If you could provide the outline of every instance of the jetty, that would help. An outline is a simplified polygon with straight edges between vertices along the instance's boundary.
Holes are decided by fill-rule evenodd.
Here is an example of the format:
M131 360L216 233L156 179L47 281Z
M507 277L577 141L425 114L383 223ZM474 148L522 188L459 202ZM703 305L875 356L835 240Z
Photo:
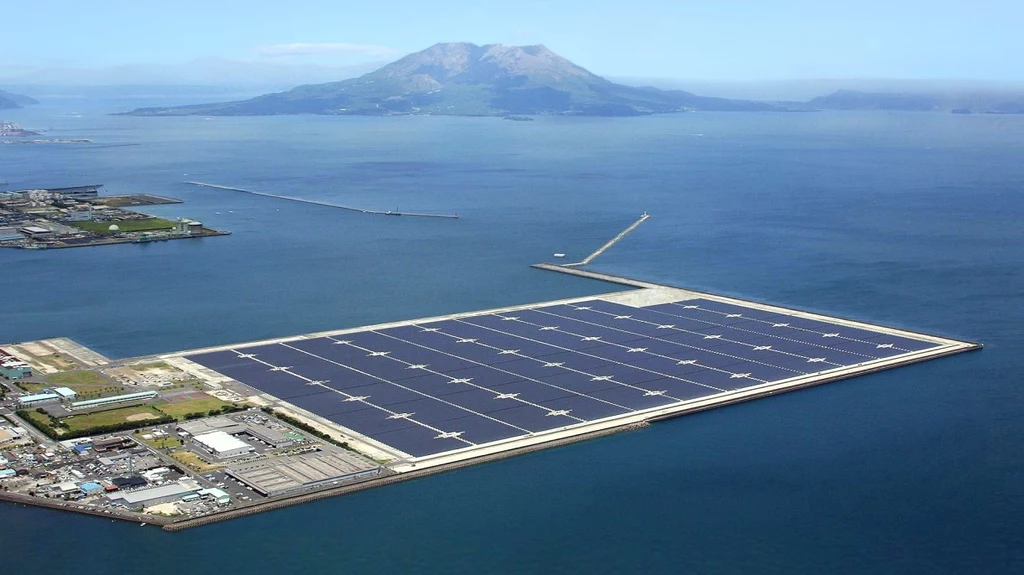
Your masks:
M648 213L644 212L639 219L625 229L594 252L582 260L578 262L566 264L562 264L562 267L571 267L584 266L589 264L595 259L636 229L650 217Z
M433 218L458 219L458 214L436 214L430 213L367 209L330 202L309 199L257 191L243 188L195 181L185 181L186 184L254 195L333 208L365 214L392 216L400 216Z

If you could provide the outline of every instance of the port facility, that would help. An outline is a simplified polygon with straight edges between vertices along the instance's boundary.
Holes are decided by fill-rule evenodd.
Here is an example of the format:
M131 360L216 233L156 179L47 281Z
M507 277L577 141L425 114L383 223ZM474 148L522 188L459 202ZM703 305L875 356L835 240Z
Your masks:
M198 350L166 355L241 383L394 458L394 472L436 466L689 413L980 348L978 344L570 268L550 265L549 269L634 286L628 291Z

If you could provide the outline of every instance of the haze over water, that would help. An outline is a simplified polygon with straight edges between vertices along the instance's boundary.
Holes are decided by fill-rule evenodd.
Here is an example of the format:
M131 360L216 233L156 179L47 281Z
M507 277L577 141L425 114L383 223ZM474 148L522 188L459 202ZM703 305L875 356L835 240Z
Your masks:
M161 100L89 103L59 99L3 115L29 128L52 128L47 137L93 138L92 146L0 146L0 179L15 189L105 182L108 193L146 192L180 198L186 203L145 209L157 215L191 217L234 234L223 238L37 252L0 250L5 311L0 342L66 336L116 358L612 291L616 286L530 269L557 251L581 258L646 210L653 218L596 262L598 270L981 342L985 350L678 419L634 432L176 534L46 510L0 505L0 538L19 550L4 557L10 572L220 573L224 572L453 573L799 573L1013 572L1024 567L1022 486L1024 272L1020 222L1024 209L1024 117L865 113L707 113L631 118L540 118L534 122L428 117L133 118L105 113L171 102ZM373 216L183 185L195 180L379 209L460 213L459 221Z

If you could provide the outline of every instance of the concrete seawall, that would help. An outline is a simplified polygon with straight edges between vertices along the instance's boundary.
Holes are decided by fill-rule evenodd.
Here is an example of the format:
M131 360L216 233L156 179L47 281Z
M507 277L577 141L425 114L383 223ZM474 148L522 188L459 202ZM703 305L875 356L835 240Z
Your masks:
M371 479L363 482L272 501L204 517L173 522L164 524L164 530L173 532L270 511L314 501L380 487L400 482L422 478L475 465L504 459L546 449L639 429L647 426L647 422L641 422L551 441L544 443L465 460L426 469Z
M68 511L110 519L167 526L173 522L173 518L141 514L125 510L111 510L107 512L103 509L68 501L62 501L21 494L0 491L0 501L6 501L12 503L48 508L61 511Z

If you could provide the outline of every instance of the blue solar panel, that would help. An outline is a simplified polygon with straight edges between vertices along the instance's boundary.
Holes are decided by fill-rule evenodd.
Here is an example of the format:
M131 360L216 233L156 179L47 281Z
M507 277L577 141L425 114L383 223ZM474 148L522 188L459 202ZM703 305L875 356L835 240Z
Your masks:
M594 379L599 375L594 375L561 370L554 372L549 376L538 380L545 384L558 387L572 392L576 395L587 395L593 391L619 386L620 385L610 380L602 379Z
M411 427L396 431L377 434L372 437L385 444L411 454L422 454L439 453L467 447L471 445L456 439L438 439L435 432L422 427ZM338 421L338 423L349 427L347 423Z
M469 416L438 423L448 431L463 432L461 437L477 444L481 444L523 435L522 429L481 417L473 416Z
M495 414L501 411L522 405L522 402L502 400L496 399L497 393L490 390L483 390L466 386L464 385L454 384L452 386L461 390L457 393L445 396L446 400L456 403L479 413L488 414Z
M634 409L645 409L674 403L678 400L662 395L646 395L631 389L619 387L600 391L594 393L594 396L614 403L630 405ZM671 387L669 383L659 380L652 382L651 389L658 392L664 391L667 394Z
M353 412L368 409L379 410L379 408L373 407L361 401L351 401L346 395L330 391L320 393L291 398L289 402L303 409L323 415L330 415ZM322 390L324 388L314 388Z
M546 385L547 382L523 381L516 381L493 388L492 398L497 398L498 395L507 395L516 394L518 401L539 404L555 399L577 395L576 391L569 386L557 387L553 385ZM508 401L505 399L494 399L499 402ZM514 399L508 403L515 404L518 402Z
M357 332L331 337L307 339L188 356L195 362L417 457L427 455L581 422L760 384L933 347L932 343L742 306L701 299L637 308L599 300ZM438 435L459 432L461 440Z
M579 423L578 419L574 419L565 415L547 415L551 412L527 405L501 410L500 415L503 421L507 421L532 432L538 432Z

